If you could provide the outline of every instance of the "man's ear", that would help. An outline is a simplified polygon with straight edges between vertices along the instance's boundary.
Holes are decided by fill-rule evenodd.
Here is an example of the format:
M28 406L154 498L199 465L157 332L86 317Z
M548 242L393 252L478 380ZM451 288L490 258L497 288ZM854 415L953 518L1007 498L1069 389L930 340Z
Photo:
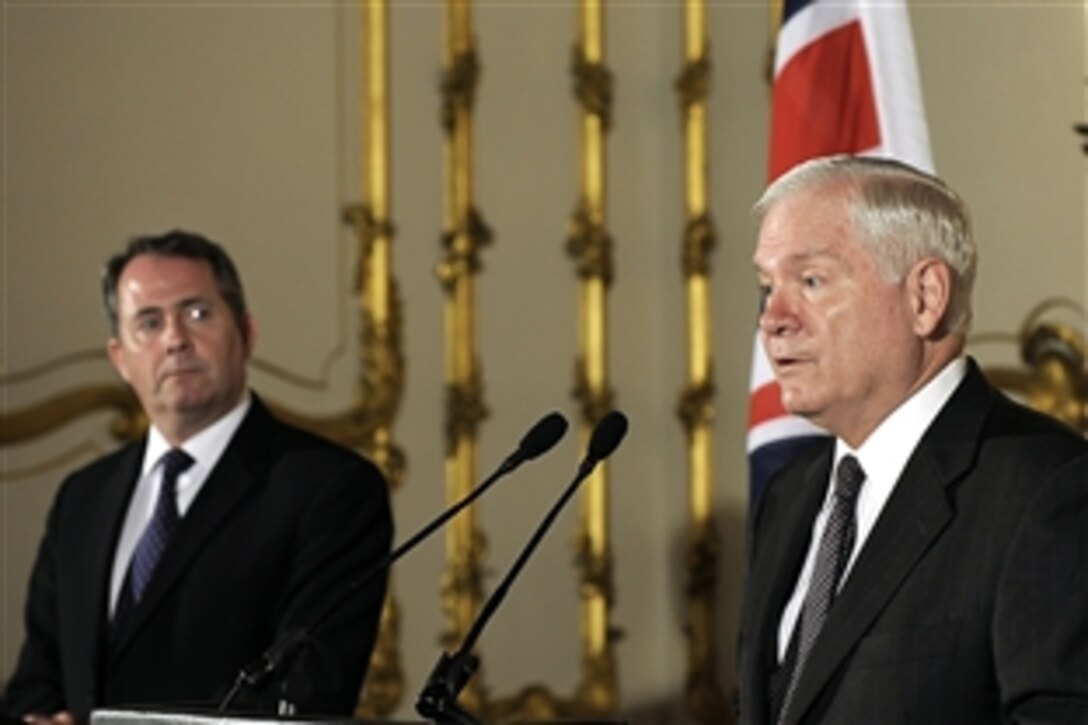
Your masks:
M252 355L255 345L257 337L257 326L255 320L251 314L247 312L239 321L241 333L246 347L247 358Z
M107 342L106 351L111 363L116 371L125 382L129 382L129 377L122 343L117 336L111 336Z
M946 263L935 258L926 258L918 262L911 268L907 278L907 292L909 297L914 324L914 330L920 337L930 337L942 332L947 314L951 303L953 277L950 269Z

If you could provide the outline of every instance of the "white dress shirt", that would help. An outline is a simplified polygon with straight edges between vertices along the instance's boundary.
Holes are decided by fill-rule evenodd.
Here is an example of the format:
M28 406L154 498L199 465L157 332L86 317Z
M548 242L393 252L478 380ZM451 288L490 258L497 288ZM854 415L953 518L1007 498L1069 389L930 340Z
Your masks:
M848 453L858 458L866 477L856 504L857 531L854 546L839 583L840 590L847 578L857 557L894 489L903 470L925 432L966 375L966 361L962 358L957 358L944 367L933 379L889 414L855 452L840 439L836 441L833 466L827 484L823 505L813 524L807 556L792 594L783 612L778 633L778 658L784 659L793 630L797 624L812 574L817 550L833 501L832 481L839 462Z
M109 596L109 610L112 615L135 548L154 511L162 476L161 458L172 447L157 428L150 427L140 477L131 497L114 558ZM177 502L179 517L184 516L240 425L251 404L250 395L246 393L241 401L234 409L207 428L184 442L181 448L194 459L194 463L177 478Z

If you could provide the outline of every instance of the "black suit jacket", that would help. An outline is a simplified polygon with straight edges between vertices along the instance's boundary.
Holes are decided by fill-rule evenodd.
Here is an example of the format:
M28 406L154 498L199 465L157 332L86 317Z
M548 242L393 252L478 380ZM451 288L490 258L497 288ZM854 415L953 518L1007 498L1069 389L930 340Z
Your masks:
M967 376L921 440L861 551L812 649L791 709L792 722L866 724L1088 723L1088 441L1054 421L1014 404L991 387L971 360ZM748 725L767 724L767 684L776 663L777 628L809 545L811 527L826 490L833 451L832 440L819 452L790 466L770 483L754 516L739 641L740 717Z
M108 641L107 598L115 548L142 460L145 441L128 446L69 476L57 494L30 581L26 611L26 639L5 696L9 717L68 709L84 719L94 707L147 706L160 708L213 706L231 687L240 668L256 659L285 632L307 627L344 593L351 579L388 554L393 531L387 489L378 469L351 451L276 421L255 395L250 410L177 529L142 599L111 647ZM288 681L302 713L351 714L375 639L385 588L385 574L370 581L317 629ZM248 707L266 706L276 692L255 700L248 691L240 702Z

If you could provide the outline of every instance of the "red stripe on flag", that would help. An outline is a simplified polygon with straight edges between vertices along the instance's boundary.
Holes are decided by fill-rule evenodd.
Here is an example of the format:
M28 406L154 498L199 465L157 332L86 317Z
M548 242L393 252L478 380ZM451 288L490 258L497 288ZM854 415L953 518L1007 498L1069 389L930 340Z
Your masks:
M750 398L748 426L749 430L755 426L769 420L787 415L781 401L780 388L777 382L770 382L755 389L752 393Z
M769 166L769 173L772 180L795 165L811 158L834 153L855 153L876 147L881 142L868 58L860 22L855 20L822 36L795 54L781 70L775 80Z

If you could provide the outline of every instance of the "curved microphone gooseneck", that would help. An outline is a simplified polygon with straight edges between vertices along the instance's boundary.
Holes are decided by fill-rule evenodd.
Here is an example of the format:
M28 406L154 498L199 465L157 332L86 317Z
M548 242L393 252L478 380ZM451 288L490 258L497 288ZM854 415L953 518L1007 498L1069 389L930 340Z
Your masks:
M585 478L592 472L598 463L608 457L618 446L627 432L628 424L626 417L617 410L606 415L594 429L586 454L573 480L545 516L504 578L488 598L458 650L452 656L445 653L441 655L416 703L416 713L440 723L457 723L463 725L478 725L478 721L457 703L457 698L479 666L479 659L471 651L486 624L503 600L512 584L560 512Z
M257 659L240 670L232 687L217 709L224 713L244 687L258 688L274 676L283 674L291 661L309 642L310 635L353 596L360 588L376 576L390 568L392 564L430 535L443 524L477 499L496 482L517 468L526 461L534 459L552 448L564 435L568 427L566 419L559 412L551 412L543 417L524 435L515 451L509 455L491 475L464 497L388 554L359 577L351 581L347 590L306 627L287 630L276 642Z

